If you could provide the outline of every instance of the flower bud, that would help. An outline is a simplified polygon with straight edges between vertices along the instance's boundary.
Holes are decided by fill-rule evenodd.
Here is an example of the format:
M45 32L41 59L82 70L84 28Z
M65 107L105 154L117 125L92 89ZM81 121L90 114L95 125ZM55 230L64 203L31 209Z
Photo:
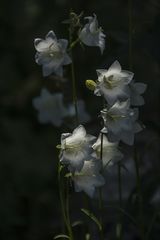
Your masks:
M86 86L89 90L94 91L96 87L97 83L96 85L95 81L91 80L86 80L85 85L86 83Z

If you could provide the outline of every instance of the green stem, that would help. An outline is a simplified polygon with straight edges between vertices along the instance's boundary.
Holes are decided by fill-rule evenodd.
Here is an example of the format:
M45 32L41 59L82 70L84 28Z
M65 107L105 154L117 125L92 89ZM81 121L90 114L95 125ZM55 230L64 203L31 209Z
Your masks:
M128 14L129 30L129 69L132 70L133 66L133 40L132 36L133 28L132 11L132 0L128 0Z
M74 42L71 43L69 48L68 51L71 51L76 45L80 40L78 37Z
M65 207L65 203L64 188L63 181L61 181L61 173L62 167L60 163L59 162L58 171L58 177L59 191L60 199L62 214L63 220L67 229L68 234L70 238L70 240L73 240L72 228L71 227L70 222L66 213Z
M66 214L68 225L68 233L69 231L70 240L73 240L73 235L71 223L70 219L69 206L69 179L67 179L66 186Z
M138 197L139 211L139 229L141 237L142 240L146 239L145 238L144 231L144 226L143 209L143 202L141 188L141 182L140 178L138 162L138 158L137 154L136 147L134 149L134 160L136 173L136 177L137 193ZM128 0L128 10L129 16L128 14L129 26L129 69L132 70L133 66L133 35L132 37L133 29L133 0Z
M122 183L121 168L121 164L119 161L117 165L118 167L118 187L119 203L119 208L122 208ZM118 230L117 228L117 239L122 239L122 217L120 212L119 214L119 218L117 226Z
M143 210L143 201L141 187L141 182L139 170L139 164L137 152L136 147L134 149L134 160L135 164L136 176L137 194L138 198L139 214L139 229L141 237L142 240L146 239L145 238L144 229L144 225Z
M153 227L156 220L156 219L160 213L160 212L155 212L151 220L151 222L148 228L148 231L146 232L145 239L148 240L149 240L149 237Z
M121 170L121 164L122 163L118 162L118 184L119 182L118 186L119 190L118 188L119 192L119 205L121 209L122 206L122 185Z
M100 231L100 239L102 240L104 239L103 224L103 220L102 216L104 207L103 204L102 188L100 186L99 191L99 205L100 215L100 219L101 227L102 227ZM103 133L101 133L101 143L100 156L102 168L102 173L103 171Z
M72 49L72 45L73 44L74 45L75 43L74 42L72 43L72 39L73 30L71 25L70 24L69 33L69 39L70 49L70 53L72 61L71 65L71 69L72 85L72 90L73 102L75 109L75 115L76 127L79 124L78 115L77 98L76 83L75 74L74 65L74 61Z

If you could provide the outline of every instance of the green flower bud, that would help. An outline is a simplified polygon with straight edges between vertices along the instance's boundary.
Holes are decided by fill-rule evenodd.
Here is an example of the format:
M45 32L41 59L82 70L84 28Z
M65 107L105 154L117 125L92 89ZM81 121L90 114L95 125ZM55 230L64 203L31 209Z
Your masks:
M94 91L97 85L95 81L91 80L86 80L85 85L86 83L86 86L89 90Z

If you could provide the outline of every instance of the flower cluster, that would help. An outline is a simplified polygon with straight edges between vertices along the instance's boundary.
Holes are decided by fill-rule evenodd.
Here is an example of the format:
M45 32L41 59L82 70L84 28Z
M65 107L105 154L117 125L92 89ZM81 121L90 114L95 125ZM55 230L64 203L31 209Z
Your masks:
M101 132L107 134L109 141L114 142L121 141L129 145L133 145L134 141L134 134L142 130L142 126L138 123L138 115L139 113L138 108L133 108L133 106L140 106L144 104L144 100L141 95L146 89L146 84L142 83L136 83L133 78L134 74L130 71L122 70L120 63L116 60L107 71L107 69L101 69L97 70L98 78L96 82L92 80L87 80L86 83L89 89L93 90L95 95L103 97L106 103L106 107L101 110L101 115L104 121L104 126Z
M38 112L38 118L39 122L43 124L50 123L54 125L56 127L60 127L64 121L65 118L69 118L71 121L73 117L74 119L75 113L73 103L71 103L65 106L64 103L63 98L63 94L61 93L50 93L46 88L42 88L40 96L34 98L32 102L34 107ZM85 123L89 121L90 119L90 115L86 112L84 100L80 99L77 102L77 104L79 112L79 119L81 123Z
M66 166L73 181L76 192L83 191L91 197L93 197L97 187L103 186L105 182L103 175L104 170L118 161L122 160L123 155L119 149L119 142L121 141L126 144L133 145L135 133L141 131L142 127L138 121L138 116L139 112L137 107L144 104L144 100L142 96L147 86L142 83L136 83L133 78L135 74L126 70L122 70L120 63L116 61L107 69L98 69L97 72L98 77L96 81L90 80L86 80L86 86L93 91L96 96L100 96L104 98L105 104L104 108L100 111L104 124L98 138L87 133L83 125L77 126L72 133L63 133L61 136L61 144L57 146L60 150L60 163ZM37 63L42 66L43 76L48 76L53 73L61 77L63 76L63 66L72 64L71 53L72 49L77 42L82 43L88 46L95 46L100 48L102 54L105 48L105 35L102 30L98 25L97 17L94 13L93 16L85 17L88 22L84 26L80 23L81 17L72 13L69 22L72 43L65 39L58 39L53 31L49 31L44 39L36 38L34 42L36 50L35 58ZM75 100L74 104L65 105L63 99L62 93L50 93L45 87L41 91L41 95L33 100L33 104L38 112L38 118L41 123L51 123L58 127L63 123L64 118L75 117L78 108L79 121L84 124L91 118L85 111L85 106L83 100ZM77 39L73 39L77 33Z
M35 59L37 64L42 65L43 76L45 77L50 75L53 73L58 76L63 76L63 66L66 65L71 64L72 60L68 53L71 46L67 49L68 45L68 40L66 39L57 39L57 38L55 34L52 30L50 31L49 31L45 38L46 39L36 38L34 41L34 45L37 52L36 51ZM96 15L94 13L93 17L89 16L90 17L85 17L89 22L79 29L77 36L78 41L88 46L96 46L100 48L101 53L103 53L105 46L105 35L103 32L101 27L98 27L98 23Z
M61 137L61 143L60 162L68 167L69 170L72 174L72 179L74 183L76 192L84 191L86 193L91 197L93 197L96 187L104 186L105 180L102 175L101 170L102 170L100 153L101 151L101 136L99 136L97 140L96 137L87 134L85 129L81 124L71 133L63 133ZM107 138L103 135L103 166L111 165L115 161L122 159L123 155L118 149L118 143L110 143Z

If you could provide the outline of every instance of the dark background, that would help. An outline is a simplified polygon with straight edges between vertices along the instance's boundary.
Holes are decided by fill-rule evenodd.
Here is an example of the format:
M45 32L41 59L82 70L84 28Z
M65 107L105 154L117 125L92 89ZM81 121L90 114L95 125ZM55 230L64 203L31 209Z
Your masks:
M57 172L58 152L55 147L60 141L60 134L67 129L63 126L58 129L48 124L42 125L38 123L36 110L32 106L32 99L39 94L42 85L56 91L63 91L70 82L69 77L67 85L51 77L44 79L42 75L41 67L36 64L34 60L35 51L33 43L34 38L39 37L44 38L47 32L53 28L58 38L68 38L67 26L61 23L67 18L71 7L78 15L83 9L85 17L95 12L106 35L106 49L101 57L99 49L86 47L85 51L77 47L74 52L75 60L78 95L85 100L88 111L93 119L85 126L90 133L98 134L99 124L98 116L100 100L85 88L85 79L96 79L96 69L107 67L115 60L119 60L124 70L129 68L129 46L128 42L129 36L129 15L128 1L122 0L88 0L82 1L52 0L16 0L12 1L6 0L0 0L0 157L0 240L17 240L21 239L32 240L52 239L54 235L61 232L61 225L59 200L57 182ZM159 189L160 177L160 114L159 110L160 94L160 6L159 0L133 0L132 11L132 37L133 41L132 52L133 71L135 75L135 80L146 83L148 87L144 95L145 105L140 108L140 118L147 128L136 138L141 156L141 171L144 199L144 208L146 216L146 229L154 213L159 211L159 196L157 201L152 201L155 193ZM160 219L157 215L155 223L151 232L151 240L160 238ZM109 218L106 222L106 232L114 232L111 223L115 224L115 220ZM77 212L78 218L82 217L75 201L72 206L72 212ZM133 228L125 239L136 239ZM134 202L129 211L135 214ZM131 189L125 191L132 192L135 186L135 182ZM126 222L127 230L130 223ZM107 239L114 239L112 235Z

